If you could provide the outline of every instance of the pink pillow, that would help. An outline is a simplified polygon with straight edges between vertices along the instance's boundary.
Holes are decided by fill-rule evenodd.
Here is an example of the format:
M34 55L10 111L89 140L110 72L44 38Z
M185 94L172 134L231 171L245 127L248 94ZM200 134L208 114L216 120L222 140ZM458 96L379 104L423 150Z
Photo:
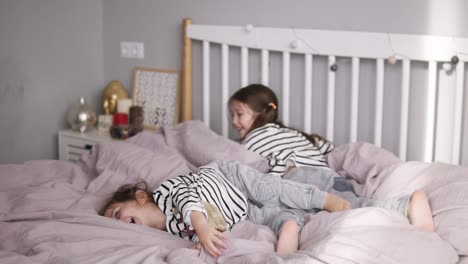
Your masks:
M223 136L219 135L206 126L203 122L196 120L184 122L174 127L164 127L163 130L167 145L173 147L190 163L197 167L205 165L214 160L236 160L251 166L264 173L268 172L269 168L267 160L255 153L248 150L242 145Z

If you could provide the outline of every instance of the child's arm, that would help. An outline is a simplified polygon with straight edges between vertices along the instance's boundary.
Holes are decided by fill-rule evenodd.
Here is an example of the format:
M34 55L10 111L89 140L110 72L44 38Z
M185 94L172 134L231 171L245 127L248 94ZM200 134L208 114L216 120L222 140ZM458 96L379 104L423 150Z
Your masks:
M196 173L190 173L189 175L181 176L182 177L187 177L187 179L183 179L181 178L177 179L173 179L174 183L171 192L171 196L175 207L179 209L182 214L183 220L188 225L193 227L190 216L192 212L198 212L206 217L207 213L203 206L201 202L201 198L196 190L196 186L189 184L190 182L189 177L192 181L199 177Z
M190 217L191 213L196 211L203 215L207 213L206 212L201 204L201 200L194 187L187 184L182 177L195 177L196 175L188 174L190 175L179 176L165 181L154 191L153 196L156 203L161 209L168 219L179 219L180 215L176 215L175 207L179 213L180 212L184 223L193 228ZM167 224L167 228L170 233L183 237L182 233L177 225L177 220L176 223L171 224Z
M196 185L190 184L194 181L200 176L196 173L190 173L189 175L185 175L178 179L173 179L174 182L171 194L174 204L181 212L183 216L183 221L188 225L193 227L199 240L201 245L208 253L214 257L217 257L221 255L220 251L215 247L218 246L225 248L225 246L221 239L225 236L208 223L207 217L207 213L202 204L201 199L196 189Z
M204 214L196 211L192 211L190 215L192 225L194 228L199 239L201 245L208 253L214 257L218 257L222 254L217 247L218 246L223 248L227 248L222 240L225 238L224 234L216 230L215 228L208 224L208 222Z

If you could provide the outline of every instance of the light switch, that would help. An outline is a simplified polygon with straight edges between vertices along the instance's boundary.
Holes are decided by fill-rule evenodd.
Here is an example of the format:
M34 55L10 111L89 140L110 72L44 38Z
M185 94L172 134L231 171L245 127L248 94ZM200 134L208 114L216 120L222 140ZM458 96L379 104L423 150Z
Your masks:
M132 58L143 59L144 57L144 43L140 42L121 42L120 45L121 50L121 54L120 57L125 58Z

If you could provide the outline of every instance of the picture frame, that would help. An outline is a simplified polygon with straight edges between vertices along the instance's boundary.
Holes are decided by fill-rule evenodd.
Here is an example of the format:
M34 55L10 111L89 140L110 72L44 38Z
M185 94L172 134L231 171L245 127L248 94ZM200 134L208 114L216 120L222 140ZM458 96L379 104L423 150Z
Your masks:
M156 129L163 126L173 126L179 122L179 115L180 93L179 88L180 78L178 70L135 67L134 70L134 80L132 92L133 101L133 105L137 105L143 107L143 124L146 129Z

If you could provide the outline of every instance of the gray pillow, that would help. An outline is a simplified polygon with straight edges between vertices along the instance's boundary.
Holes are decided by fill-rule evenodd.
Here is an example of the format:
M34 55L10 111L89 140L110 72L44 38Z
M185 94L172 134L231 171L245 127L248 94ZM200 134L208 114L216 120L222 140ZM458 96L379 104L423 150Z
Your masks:
M192 164L197 167L205 165L214 160L235 160L248 165L264 173L268 172L269 168L267 160L255 153L248 150L242 145L223 136L219 135L206 126L203 122L196 120L192 120L181 123L174 127L163 127L164 137L168 146L174 147L182 156Z

